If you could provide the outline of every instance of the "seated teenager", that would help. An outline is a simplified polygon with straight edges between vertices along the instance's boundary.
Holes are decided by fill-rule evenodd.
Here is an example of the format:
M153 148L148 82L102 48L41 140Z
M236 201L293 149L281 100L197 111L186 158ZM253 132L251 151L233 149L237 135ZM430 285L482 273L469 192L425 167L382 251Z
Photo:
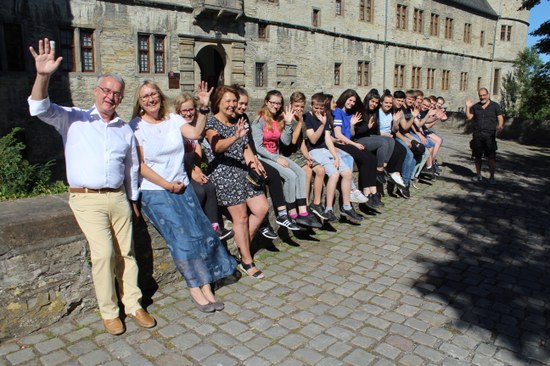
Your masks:
M326 187L326 207L324 211L328 221L336 221L337 219L333 211L333 205L337 186L341 177L341 187L343 204L340 211L342 216L346 217L354 221L360 221L364 218L357 214L353 208L350 201L350 196L352 177L352 171L350 166L343 162L339 153L332 142L332 129L330 123L327 122L327 115L325 111L325 102L326 98L323 93L317 93L312 96L311 103L311 109L304 117L306 128L307 138L306 145L310 155L315 161L323 166L328 177L328 181Z

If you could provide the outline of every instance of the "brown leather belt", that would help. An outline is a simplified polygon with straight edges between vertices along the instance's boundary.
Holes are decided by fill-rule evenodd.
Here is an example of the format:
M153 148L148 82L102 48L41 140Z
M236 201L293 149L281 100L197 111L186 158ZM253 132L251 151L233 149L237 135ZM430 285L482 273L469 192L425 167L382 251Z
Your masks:
M120 191L121 188L108 188L92 189L88 188L70 187L69 190L70 193L99 193L99 194L112 192L116 192Z

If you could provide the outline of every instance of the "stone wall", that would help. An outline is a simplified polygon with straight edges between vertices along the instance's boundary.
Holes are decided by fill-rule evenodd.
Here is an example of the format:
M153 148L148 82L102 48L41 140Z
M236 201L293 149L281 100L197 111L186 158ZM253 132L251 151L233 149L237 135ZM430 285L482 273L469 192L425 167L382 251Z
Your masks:
M33 331L52 324L64 317L70 317L97 309L91 276L91 270L88 246L68 206L68 194L0 202L0 302L3 306L3 310L0 314L0 341L6 338L23 336ZM153 228L147 226L143 221L135 226L135 248L140 270L139 283L144 293L144 302L148 302L158 286L180 279L164 242Z

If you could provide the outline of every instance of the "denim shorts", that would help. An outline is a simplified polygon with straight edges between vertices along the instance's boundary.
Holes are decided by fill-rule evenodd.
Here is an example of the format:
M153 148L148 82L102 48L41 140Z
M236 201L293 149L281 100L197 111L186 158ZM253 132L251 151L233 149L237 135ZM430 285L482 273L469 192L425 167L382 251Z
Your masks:
M334 165L334 158L328 149L324 148L316 148L318 149L313 149L309 152L311 156L314 160L325 168L325 172L327 176L331 176L335 173L340 172L340 173L351 169L346 161L347 160L345 155L350 155L340 150L336 149L338 154L340 158L340 163L338 171Z

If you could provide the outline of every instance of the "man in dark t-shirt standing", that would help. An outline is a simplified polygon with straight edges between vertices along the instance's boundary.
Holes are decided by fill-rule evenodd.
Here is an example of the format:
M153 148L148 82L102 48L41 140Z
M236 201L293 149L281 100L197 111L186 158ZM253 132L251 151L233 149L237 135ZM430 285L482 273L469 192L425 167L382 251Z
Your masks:
M496 153L497 149L496 136L496 132L503 128L504 120L502 109L499 104L490 100L489 94L487 88L481 88L479 91L479 102L474 105L469 96L466 100L466 119L468 122L472 121L473 132L472 149L475 160L476 176L472 179L477 182L482 182L481 171L482 158L484 154L488 159L490 175L489 184L496 184L494 176L496 164Z

